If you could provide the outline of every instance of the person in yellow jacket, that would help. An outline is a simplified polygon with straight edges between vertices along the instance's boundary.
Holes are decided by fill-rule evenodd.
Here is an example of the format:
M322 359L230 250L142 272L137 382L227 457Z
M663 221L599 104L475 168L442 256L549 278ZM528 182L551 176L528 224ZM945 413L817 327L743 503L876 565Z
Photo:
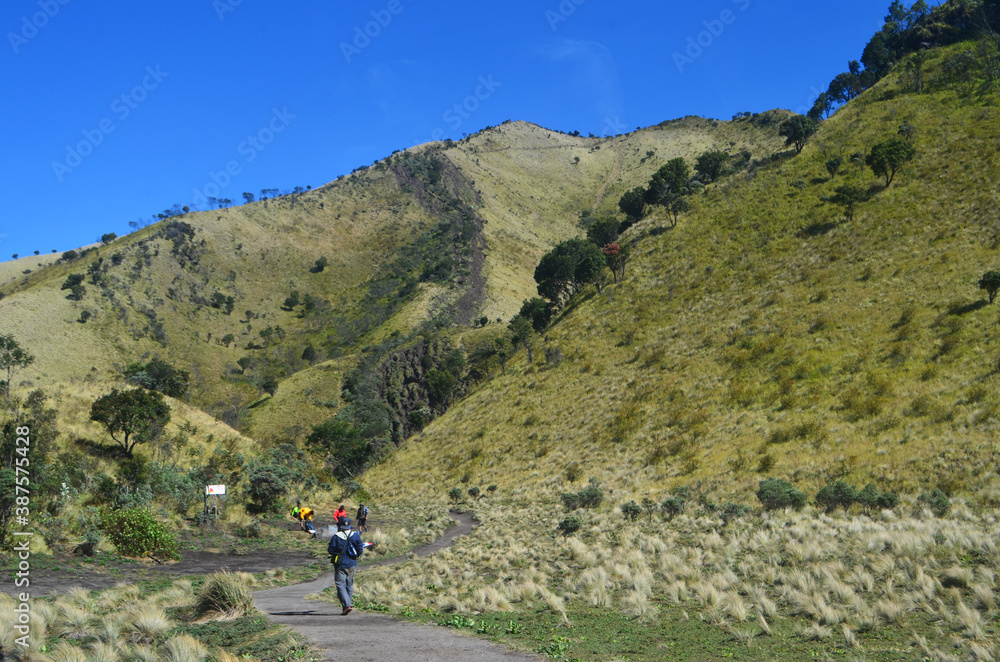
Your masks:
M299 521L301 530L306 531L313 537L317 536L314 526L312 525L312 521L314 513L313 509L306 507L302 507L300 502L298 500L292 512L292 516Z

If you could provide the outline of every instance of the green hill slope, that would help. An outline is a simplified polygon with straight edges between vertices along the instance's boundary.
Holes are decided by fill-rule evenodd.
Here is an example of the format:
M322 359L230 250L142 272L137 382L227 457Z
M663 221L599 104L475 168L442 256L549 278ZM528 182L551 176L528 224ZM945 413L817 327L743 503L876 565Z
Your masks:
M401 152L319 189L241 206L174 217L68 260L46 266L40 257L18 260L43 264L25 275L8 263L0 290L0 331L13 334L37 359L14 387L119 380L123 366L155 355L192 373L190 401L228 423L271 437L298 436L331 412L316 399L328 404L339 387L339 372L311 364L349 354L395 333L405 336L430 319L463 326L480 317L508 319L534 291L533 270L540 256L558 241L579 233L579 212L599 206L615 208L615 191L645 181L657 162L640 156L650 151L692 157L706 147L778 149L775 127L738 127L700 120L689 120L613 139L571 137L519 121L488 129L457 144L437 143ZM70 276L83 277L84 292L76 299L65 286ZM275 401L249 411L245 407L276 388ZM272 414L279 399L292 407L277 425ZM312 361L301 358L307 346L316 350ZM322 257L328 264L321 272L313 265ZM297 292L297 305L284 305Z
M895 76L885 80L825 122L801 155L785 157L710 187L676 228L654 214L624 235L634 252L625 282L581 295L544 335L533 366L522 355L517 366L462 401L363 480L386 497L435 498L451 485L499 484L518 496L552 498L590 476L624 494L656 496L671 486L700 481L716 492L747 499L761 477L784 476L811 488L841 476L861 485L870 480L907 492L939 486L949 491L981 489L989 481L998 450L993 439L1000 417L995 351L997 314L975 288L982 272L997 267L996 185L1000 164L995 148L999 115L996 105L961 100L940 67L947 50L929 60L930 91L913 95ZM911 125L918 156L888 187L850 157L896 135L903 124ZM837 187L850 181L871 194L848 223L840 207L826 201ZM829 176L825 163L836 156L845 161L836 177Z

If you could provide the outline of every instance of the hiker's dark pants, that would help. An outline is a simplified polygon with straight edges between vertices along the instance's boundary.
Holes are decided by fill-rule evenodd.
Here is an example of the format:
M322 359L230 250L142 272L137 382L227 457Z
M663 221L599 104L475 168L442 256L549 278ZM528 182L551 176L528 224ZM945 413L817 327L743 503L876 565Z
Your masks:
M349 567L337 567L335 571L335 582L339 601L344 608L351 607L352 605L353 585L356 566Z

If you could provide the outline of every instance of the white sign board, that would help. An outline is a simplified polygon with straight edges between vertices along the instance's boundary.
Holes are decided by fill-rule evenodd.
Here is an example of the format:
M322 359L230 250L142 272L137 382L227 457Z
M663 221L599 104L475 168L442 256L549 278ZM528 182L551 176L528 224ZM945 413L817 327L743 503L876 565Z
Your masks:
M205 495L226 495L226 485L207 485L205 489Z

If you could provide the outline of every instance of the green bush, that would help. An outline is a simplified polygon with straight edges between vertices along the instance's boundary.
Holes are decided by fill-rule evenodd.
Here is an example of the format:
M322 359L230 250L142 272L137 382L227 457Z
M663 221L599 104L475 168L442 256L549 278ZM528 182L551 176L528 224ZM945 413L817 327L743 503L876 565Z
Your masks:
M254 611L253 595L250 589L252 576L245 573L239 573L222 572L210 575L199 593L197 607L198 614L215 613L224 614L229 617L238 617Z
M159 554L172 558L178 558L176 540L163 524L157 521L148 508L137 507L118 510L107 510L101 513L100 526L106 537L115 547L117 552L122 556L137 557L155 554Z
M790 507L799 508L806 503L806 494L792 485L789 481L779 478L771 478L760 481L757 496L763 506L767 510L784 509Z
M858 492L854 487L841 480L838 480L823 487L817 494L815 499L817 504L825 508L827 513L831 513L838 507L843 507L845 511L858 499Z
M865 513L869 514L876 509L891 509L898 505L899 498L895 493L889 492L880 492L877 487L873 483L869 483L865 488L858 492L856 500L862 507Z
M451 500L455 503L460 502L463 494L461 488L456 487L449 490L448 495Z
M621 506L623 516L629 521L635 521L642 514L642 507L632 500Z
M283 466L271 464L255 468L248 477L249 483L248 493L254 507L260 512L274 511L278 509L280 500L288 493L289 481L288 471Z
M582 521L579 517L571 515L561 521L558 526L558 530L562 532L565 537L579 530L582 526Z
M745 515L750 512L750 508L744 505L731 502L726 502L721 506L720 511L724 524L726 525L734 519L737 519Z
M563 493L561 496L563 503L567 510L573 510L577 508L595 508L603 501L603 492L595 478L591 478L587 487L577 493Z
M937 517L943 517L950 510L951 504L950 500L946 494L941 490L936 488L930 493L923 494L918 498L918 502L925 503Z
M675 495L668 498L662 503L661 508L668 520L672 520L677 515L684 511L685 499Z
M579 497L577 493L569 492L561 494L561 499L566 510L574 510L580 507Z

